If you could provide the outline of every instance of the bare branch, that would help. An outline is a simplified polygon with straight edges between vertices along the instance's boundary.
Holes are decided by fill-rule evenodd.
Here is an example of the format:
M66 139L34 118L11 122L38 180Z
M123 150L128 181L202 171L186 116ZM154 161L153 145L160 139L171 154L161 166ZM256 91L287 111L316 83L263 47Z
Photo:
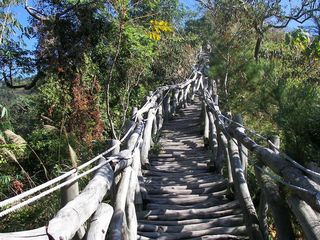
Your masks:
M29 0L25 0L25 8L28 13L34 18L40 21L48 21L49 19L49 17L37 10L29 6L28 1Z
M48 16L40 11L34 8L29 6L28 4L28 0L25 0L25 8L30 15L34 18L40 21L48 21L50 18L50 16ZM71 6L67 8L63 11L59 13L56 13L54 17L55 19L59 19L61 17L65 15L69 12L75 8L79 6L80 2L80 0L78 0L76 4Z

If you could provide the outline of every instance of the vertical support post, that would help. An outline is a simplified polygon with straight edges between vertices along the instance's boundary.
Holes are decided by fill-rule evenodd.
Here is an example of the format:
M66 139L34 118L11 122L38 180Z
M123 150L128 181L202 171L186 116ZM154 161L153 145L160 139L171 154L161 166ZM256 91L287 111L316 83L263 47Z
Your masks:
M176 114L179 103L179 89L175 89L174 91L172 105L172 109L171 107L172 111L173 116L174 115Z
M222 139L224 136L222 132L218 127L217 129L217 125L216 121L218 120L215 120L215 124L217 131L217 141L218 145L217 150L217 157L215 163L215 168L216 172L222 175L223 175L223 166L225 161L223 160L227 159L226 152L227 154L229 153L225 151L224 141ZM229 178L229 184L233 183L232 182L232 175L228 174Z
M191 87L191 84L188 84L185 91L184 100L185 106L183 107L187 107L189 105L187 104L191 102L191 95L190 91Z
M109 238L112 240L119 240L126 239L125 236L128 233L124 230L127 228L126 214L125 209L127 194L129 189L130 179L132 172L132 167L128 167L123 170L123 176L121 179L114 203L114 214L113 214L110 226L110 233Z
M111 201L114 202L116 197L117 189L118 186L121 179L121 172L120 174L114 175L113 182L111 189ZM118 145L115 149L112 150L111 155L111 156L114 155L118 154L120 151L120 141L118 140L112 139L110 142L111 146L109 147L112 147Z
M190 102L194 101L195 94L196 90L196 86L195 88L196 84L196 81L193 81L191 84L191 91Z
M259 223L256 211L253 203L251 197L244 175L240 159L238 147L235 139L230 138L228 142L231 159L231 166L234 182L235 180L234 186L238 197L239 195L239 202L242 207L244 211L244 221L246 225L250 239L253 240L262 240L264 239L259 227Z
M140 185L138 180L139 176L142 176L141 169L140 152L140 148L139 146L135 148L133 155L133 159L132 168L135 173L137 179L136 182L135 194L134 201L136 209L143 211L142 210L143 206L143 202L142 197Z
M151 134L153 122L155 115L155 110L152 108L151 108L148 113L147 121L145 127L143 136L143 140L141 152L141 162L143 167L146 168L150 165L148 158L148 154L150 149L151 143Z
M105 203L101 203L99 207L94 214L90 221L90 224L88 232L85 239L88 240L104 240L113 214L113 209L110 205Z
M152 136L155 137L157 135L158 131L157 116L158 115L156 112L156 115L153 120L152 132Z
M203 135L204 141L204 146L207 147L209 146L209 121L207 109L206 104L203 102L202 108L203 106L203 111L204 117L203 115L204 125Z
M209 123L209 145L211 153L210 154L210 160L209 167L212 168L217 169L217 162L216 164L218 148L217 133L216 127L214 121L215 123L215 118L212 112L208 109L207 108L208 113Z
M60 205L62 209L67 203L71 201L79 195L79 187L77 179L76 181L65 186L61 188L61 203ZM67 181L77 176L77 173L73 173L73 174L66 178L64 181Z
M185 88L182 88L180 92L179 101L179 108L184 108L184 102Z
M240 156L241 161L243 170L244 170L245 176L247 176L248 157L248 150L243 144L239 143L238 145ZM241 115L239 114L235 116L235 122L239 123L239 124L243 125L243 121ZM237 129L243 133L245 133L245 129L242 127Z
M164 117L164 121L167 122L168 122L170 118L171 108L170 103L171 101L170 90L168 90L169 92L166 96L163 102L164 106L163 105L165 114Z
M77 180L61 188L61 208L62 208L69 202L76 198L79 194L79 185ZM76 236L73 238L77 240L83 238L86 232L86 230L84 226L81 226L77 232ZM74 173L65 179L64 181L67 181L77 176L77 173Z
M136 240L137 238L137 231L138 225L136 213L135 204L134 205L135 192L138 181L137 175L136 171L133 170L130 177L128 191L126 198L126 212L127 226L128 236L128 240Z
M258 212L258 217L261 231L264 238L264 239L268 239L268 225L267 220L268 204L267 204L265 195L263 191L262 191L260 195L260 198Z
M263 165L261 161L255 165L255 173L259 186L260 186L273 217L276 230L277 234L277 239L295 239L294 235L291 222L290 216L289 209L286 203L283 198L278 184L274 182L272 178L266 174L262 173L260 169L266 170L267 168ZM273 142L278 148L280 145L280 139L277 137L273 137Z
M159 132L162 128L164 120L163 117L163 105L160 101L158 111L157 116L156 114L157 120L158 125L157 127Z
M114 155L119 153L120 151L120 141L118 140L112 139L111 142L111 146L116 146L115 149L112 150L111 154Z
M202 74L201 74L199 79L197 83L196 90L196 91L200 91L198 90L203 88L203 82L202 84L203 76Z

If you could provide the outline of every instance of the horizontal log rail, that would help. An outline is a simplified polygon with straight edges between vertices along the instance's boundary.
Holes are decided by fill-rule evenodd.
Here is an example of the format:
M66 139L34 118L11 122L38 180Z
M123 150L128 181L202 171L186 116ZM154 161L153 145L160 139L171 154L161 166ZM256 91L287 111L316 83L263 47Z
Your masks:
M279 141L271 142L267 140L269 147L261 146L246 134L246 129L242 123L241 116L237 115L232 119L228 116L221 113L218 103L218 98L215 81L207 82L202 79L203 83L199 83L201 90L200 96L203 101L203 109L204 139L209 142L208 144L211 155L211 167L216 171L222 173L224 169L228 172L230 187L235 189L235 195L239 200L241 206L244 212L245 223L249 232L250 239L267 239L268 230L266 209L270 209L277 235L277 239L294 239L294 236L290 214L293 214L303 230L306 239L320 239L320 186L313 177L318 177L320 173L316 173L300 165L285 154L279 151ZM257 210L254 205L247 185L249 184L246 178L247 164L254 164L255 172L257 183L261 190L260 202ZM255 154L256 160L252 162L248 156L249 152ZM280 188L287 188L287 191L280 191Z
M178 84L159 87L147 97L145 104L139 109L135 108L128 131L120 141L112 141L112 147L79 167L22 194L0 202L0 216L4 216L53 192L62 188L62 207L55 216L47 225L38 229L20 232L0 233L0 240L11 239L17 239L40 240L44 239L57 240L73 239L76 235L78 239L105 239L106 235L111 239L137 239L137 225L136 208L141 208L142 199L146 197L146 191L141 176L141 168L148 168L148 154L152 145L152 139L161 131L163 123L172 117L179 106L186 106L188 100L193 99L196 90L202 75L196 68L185 82ZM79 195L77 179L91 173L95 174ZM176 97L176 102L172 101L175 95L180 97ZM8 207L2 211L1 207ZM111 152L112 156L107 157ZM80 174L80 170L85 171ZM39 191L43 191L35 196ZM98 164L92 167L94 163Z

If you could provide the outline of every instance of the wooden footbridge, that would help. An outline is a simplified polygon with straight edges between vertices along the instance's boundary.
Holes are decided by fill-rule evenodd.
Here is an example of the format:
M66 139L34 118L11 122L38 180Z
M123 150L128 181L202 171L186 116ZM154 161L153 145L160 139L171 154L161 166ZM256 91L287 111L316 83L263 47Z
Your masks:
M139 109L134 109L132 119L121 140L112 140L113 146L98 156L48 182L14 197L0 202L0 217L7 215L56 191L60 191L62 206L53 219L49 220L47 225L36 229L10 233L0 233L0 240L45 240L86 239L95 240L110 239L114 240L127 239L159 239L163 240L188 239L270 239L270 231L276 232L276 239L298 239L297 231L293 231L292 222L297 222L302 230L298 232L300 238L313 239L320 239L320 223L319 219L320 201L320 174L302 166L285 154L279 151L279 140L263 139L266 145L260 145L253 140L253 136L257 134L243 125L240 115L221 114L218 104L218 98L214 81L209 81L201 72L201 67L196 66L191 77L181 84L161 87L151 93L144 105ZM249 190L247 178L248 168L255 171L255 181L260 190L260 203L254 203ZM92 179L80 194L77 179L92 173Z

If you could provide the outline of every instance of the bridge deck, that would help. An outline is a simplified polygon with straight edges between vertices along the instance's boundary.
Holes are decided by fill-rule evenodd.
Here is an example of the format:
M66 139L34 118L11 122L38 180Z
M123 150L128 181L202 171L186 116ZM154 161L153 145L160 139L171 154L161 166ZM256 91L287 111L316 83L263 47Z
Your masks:
M227 190L227 181L223 176L215 174L206 167L209 160L208 153L203 144L203 140L200 131L200 116L201 108L200 104L197 100L193 105L181 110L173 120L164 125L159 143L162 146L160 152L155 156L150 156L150 169L143 172L145 182L148 193L148 197L145 211L138 214L139 218L138 231L139 239L240 239L247 238L246 229L243 222L243 215L237 200L230 200L226 198Z

